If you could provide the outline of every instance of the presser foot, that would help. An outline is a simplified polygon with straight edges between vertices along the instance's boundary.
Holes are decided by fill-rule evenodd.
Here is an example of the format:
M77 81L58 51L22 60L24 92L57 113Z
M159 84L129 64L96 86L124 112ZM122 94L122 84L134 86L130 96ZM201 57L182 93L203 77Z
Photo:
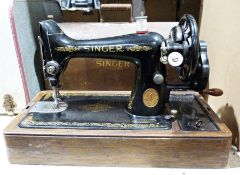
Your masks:
M53 101L40 101L34 104L29 111L29 112L42 113L44 114L49 113L59 113L64 111L68 108L68 104L65 102L61 101L60 97L59 88L56 86L54 86L52 95Z
M31 107L31 108L29 112L44 113L59 113L64 111L68 108L68 104L66 102L58 101L57 103L54 101L40 101L36 103Z

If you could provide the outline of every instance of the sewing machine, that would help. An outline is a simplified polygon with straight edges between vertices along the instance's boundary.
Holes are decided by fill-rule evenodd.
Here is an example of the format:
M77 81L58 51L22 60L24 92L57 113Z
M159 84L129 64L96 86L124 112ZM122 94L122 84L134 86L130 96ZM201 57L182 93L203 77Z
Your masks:
M184 15L177 26L173 27L168 38L164 38L161 34L144 30L132 34L107 38L84 40L78 40L68 37L53 20L40 21L40 33L39 40L44 74L53 90L52 93L40 93L32 104L28 106L18 119L5 130L6 141L10 150L15 149L14 145L26 145L9 152L10 162L17 163L54 164L112 166L184 167L226 167L231 141L231 133L197 92L204 92L208 82L209 70L206 42L199 40L198 30L195 19L190 15ZM66 69L70 60L78 57L83 57L91 59L100 58L122 60L134 63L136 67L136 75L135 86L131 93L123 92L59 92L61 73ZM175 68L181 82L173 84L166 81L166 69L167 65ZM15 157L20 155L24 157L23 153L27 151L27 146L32 152L26 161ZM206 92L212 95L221 95L222 91L215 89ZM43 145L40 149L36 145ZM42 155L46 156L43 161Z
M165 110L165 105L169 100L169 92L174 89L191 89L199 91L204 89L208 81L208 76L209 72L206 48L205 42L199 42L196 23L191 15L186 15L180 22L179 26L173 28L169 38L165 39L158 33L147 32L138 34L133 34L102 39L77 41L65 35L54 21L50 20L41 22L40 25L41 37L39 37L42 53L44 71L45 75L54 91L53 98L56 108L51 108L55 113L54 109L66 110L67 106L66 102L60 102L59 91L59 77L66 66L70 59L77 57L90 57L90 59L98 58L117 59L132 62L137 66L137 72L135 86L127 105L126 111L133 117L158 116L164 114ZM166 70L165 65L169 64L178 68L179 76L185 84L182 85L167 85L165 79ZM48 105L50 108L52 105Z

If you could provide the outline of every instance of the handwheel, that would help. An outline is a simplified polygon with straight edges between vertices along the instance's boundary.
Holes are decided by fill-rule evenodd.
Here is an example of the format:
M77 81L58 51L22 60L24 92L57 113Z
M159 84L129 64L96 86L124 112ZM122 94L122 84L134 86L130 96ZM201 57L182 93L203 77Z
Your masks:
M181 80L186 81L190 80L195 74L198 66L199 52L199 40L197 24L193 16L189 14L185 14L181 19L179 23L180 28L181 27L183 35L183 42L187 43L188 47L189 47L188 52L186 58L179 69L179 76Z
M205 89L207 85L209 78L209 63L207 53L207 46L206 42L202 41L200 41L200 55L198 63L196 72L194 76L194 81L192 81L192 88L197 91L201 91Z

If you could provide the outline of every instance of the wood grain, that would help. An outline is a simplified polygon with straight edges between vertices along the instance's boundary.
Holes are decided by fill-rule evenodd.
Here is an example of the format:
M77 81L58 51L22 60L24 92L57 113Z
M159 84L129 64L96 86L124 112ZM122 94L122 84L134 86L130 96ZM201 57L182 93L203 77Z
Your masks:
M69 135L68 137L52 136L15 136L6 136L8 148L9 159L11 163L24 164L40 164L63 165L99 166L119 166L154 167L187 167L210 168L225 167L227 162L230 141L225 139L189 138L171 138L167 139L161 138L142 138L112 137L76 137Z
M99 166L123 166L146 167L160 167L217 168L226 166L231 143L231 133L225 125L220 121L216 115L206 103L200 95L199 100L207 110L209 110L212 118L220 129L220 131L215 131L207 132L181 131L177 123L173 122L173 129L164 131L150 130L91 130L69 129L39 129L19 128L18 124L24 115L24 111L5 129L4 133L8 149L8 155L11 163L26 164L41 164L64 165ZM95 92L88 91L82 92L72 90L72 94L91 95L89 94L102 95L129 95L129 92L111 92L107 91ZM33 103L37 101L49 91L44 92L40 92L33 101ZM199 95L195 92L173 92L176 93L189 93Z

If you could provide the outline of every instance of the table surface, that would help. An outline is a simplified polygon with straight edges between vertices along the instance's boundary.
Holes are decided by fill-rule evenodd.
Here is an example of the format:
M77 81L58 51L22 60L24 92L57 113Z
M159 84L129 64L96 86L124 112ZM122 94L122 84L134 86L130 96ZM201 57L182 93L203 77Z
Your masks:
M240 156L239 152L232 150L231 149L229 161L227 168L223 169L181 169L159 168L123 168L117 167L119 168L111 167L91 167L69 166L57 166L35 165L23 165L9 164L7 157L7 153L4 141L3 134L1 134L0 139L0 166L1 172L5 171L4 175L18 175L22 174L27 175L49 175L55 174L60 175L65 174L63 175L69 174L73 175L78 174L85 174L92 175L90 174L119 175L135 174L142 175L169 174L184 175L207 174L218 175L225 174L234 175L240 174ZM3 129L12 121L14 117L4 116L6 115L0 115L0 132L3 133Z

